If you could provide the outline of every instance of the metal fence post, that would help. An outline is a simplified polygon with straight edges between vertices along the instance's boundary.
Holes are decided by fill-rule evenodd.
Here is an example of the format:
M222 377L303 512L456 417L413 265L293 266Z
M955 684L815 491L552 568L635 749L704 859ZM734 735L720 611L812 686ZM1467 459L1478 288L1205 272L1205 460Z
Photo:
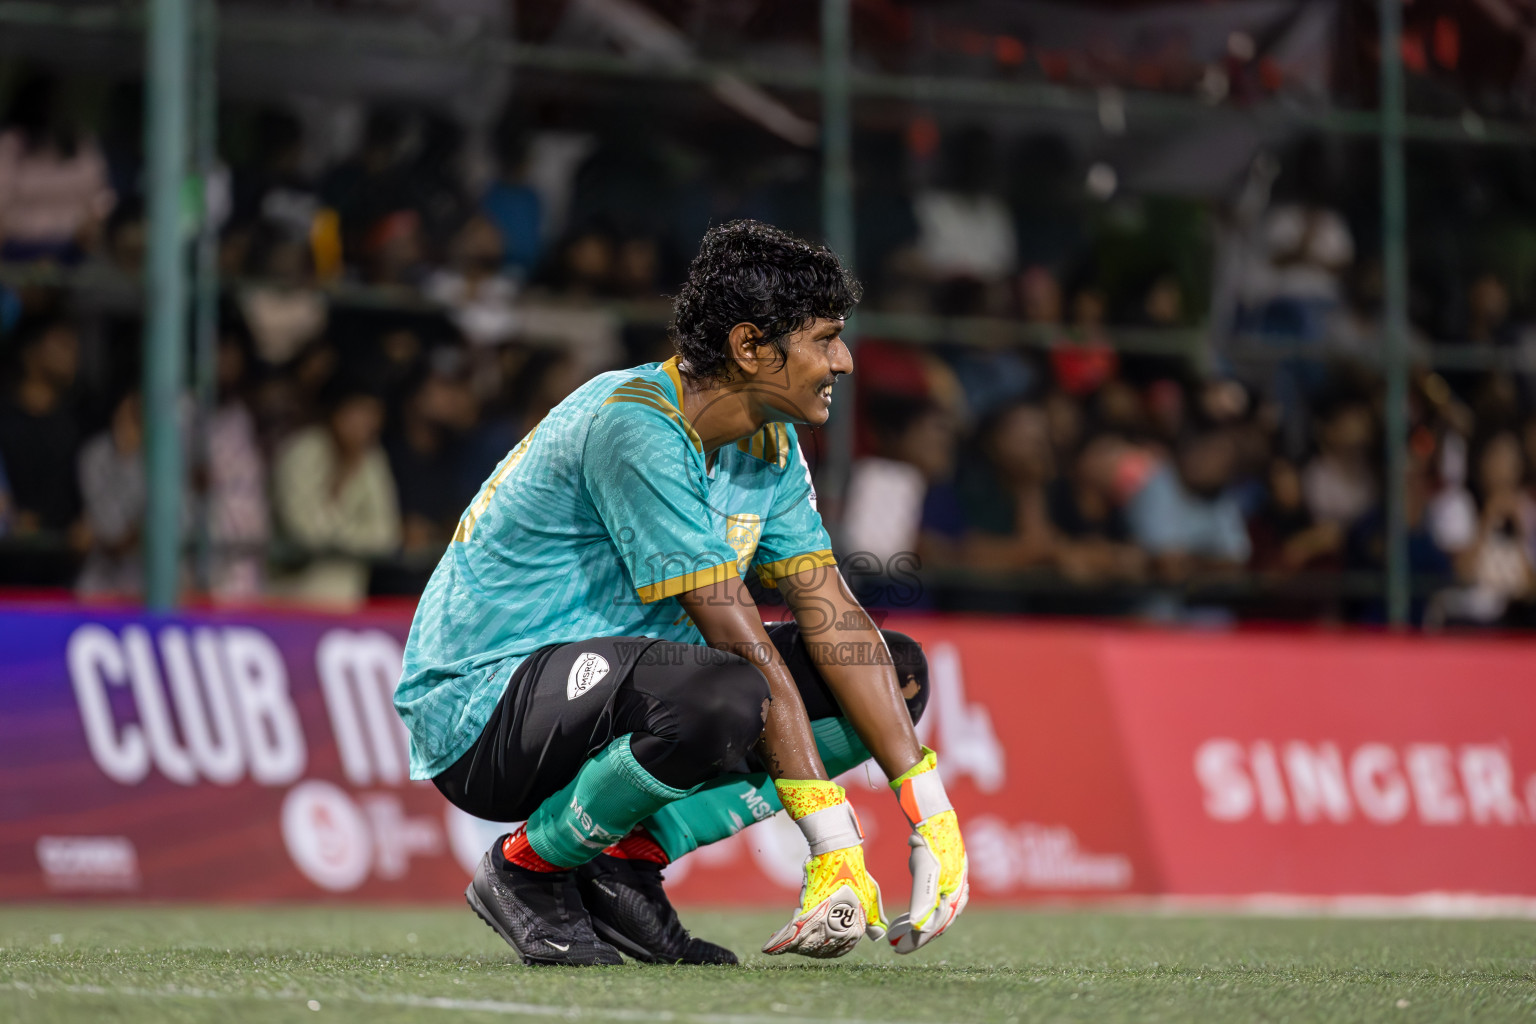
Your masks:
M218 233L210 209L210 187L217 170L217 57L218 45L217 0L198 0L195 54L195 172L201 187L195 260L193 388L196 402L196 425L192 439L192 458L206 482L210 469L210 430L217 403L218 298ZM209 493L205 490L197 504L195 568L196 589L205 593L211 589L214 557Z
M146 39L146 191L149 225L142 401L144 420L147 498L143 537L146 605L155 610L169 610L176 604L182 519L183 468L179 410L184 371L187 306L187 273L183 226L183 189L187 163L188 81L190 29L189 0L150 0Z
M1385 425L1387 538L1387 617L1393 628L1403 628L1408 623L1410 590L1406 521L1407 421L1407 284L1406 197L1403 137L1404 121L1404 89L1400 48L1402 0L1379 0L1380 92L1384 299L1382 319L1386 377Z
M849 76L850 46L850 0L822 0L821 19L822 75L822 212L824 240L852 273L856 269L851 152L852 148ZM854 445L855 374L840 381L836 389L837 400L828 428L828 447L822 470L823 492L838 521L835 525L839 536ZM856 338L854 325L850 323L842 335L845 342L853 351Z

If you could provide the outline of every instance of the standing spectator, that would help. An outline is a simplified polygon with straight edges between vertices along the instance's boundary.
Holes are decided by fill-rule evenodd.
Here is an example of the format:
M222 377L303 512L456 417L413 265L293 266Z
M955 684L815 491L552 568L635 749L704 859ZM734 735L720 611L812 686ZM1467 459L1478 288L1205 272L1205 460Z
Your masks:
M71 397L79 363L79 343L74 327L62 319L38 319L23 323L16 336L20 374L17 383L0 402L0 457L9 473L15 505L16 532L69 531L78 526L80 499L74 468L80 439Z
M996 285L1014 273L1017 263L1017 244L1012 213L997 192L997 164L992 136L982 128L970 128L957 135L945 155L946 172L941 187L924 190L915 199L914 210L919 230L917 247L928 273L948 298L940 312L999 312ZM958 299L960 295L979 295L979 299Z
M1244 296L1255 326L1263 335L1306 342L1317 342L1325 336L1329 318L1337 309L1343 294L1342 277L1354 262L1353 236L1341 213L1319 201L1300 201L1276 206L1265 215L1260 231L1260 255L1250 269Z
M403 111L391 108L381 108L370 112L365 126L362 144L357 155L332 169L321 182L320 195L324 203L338 213L348 263L356 263L365 248L364 235L375 230L376 223L393 212L414 209L408 161L409 119Z
M529 138L525 130L510 118L505 118L498 130L497 147L500 174L487 188L480 201L480 213L495 227L502 241L502 269L522 281L530 280L538 266L543 250L544 217L539 193L527 182Z
M274 470L274 500L279 528L303 552L301 567L274 582L273 592L304 601L346 607L356 606L366 595L369 576L368 559L388 555L399 547L401 529L395 485L386 456L379 443L383 419L383 402L369 391L340 387L334 393L325 422L297 433L278 455Z
M0 261L51 260L73 264L98 241L99 229L112 210L116 198L108 182L107 164L95 141L63 122L52 80L38 77L25 82L17 92L10 111L8 128L0 133Z
M298 237L308 237L320 208L320 198L313 183L303 170L304 140L301 124L290 112L273 108L261 111L255 119L255 158L251 165L234 168L231 225L237 234L249 228L276 229Z

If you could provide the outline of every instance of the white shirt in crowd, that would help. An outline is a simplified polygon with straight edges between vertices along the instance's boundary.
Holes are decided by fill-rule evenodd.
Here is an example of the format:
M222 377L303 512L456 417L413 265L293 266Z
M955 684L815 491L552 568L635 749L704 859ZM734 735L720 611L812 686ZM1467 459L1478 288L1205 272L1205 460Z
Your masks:
M991 195L970 195L934 190L921 193L915 198L914 211L919 227L919 251L929 272L939 277L969 277L987 281L998 280L1012 273L1017 266L1017 243L1011 212L1003 200Z

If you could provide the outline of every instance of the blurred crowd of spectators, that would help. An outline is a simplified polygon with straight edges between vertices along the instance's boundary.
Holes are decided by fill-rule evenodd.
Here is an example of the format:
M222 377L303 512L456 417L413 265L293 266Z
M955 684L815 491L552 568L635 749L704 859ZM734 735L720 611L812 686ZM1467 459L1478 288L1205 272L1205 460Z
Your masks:
M1119 195L1111 168L1081 166L1064 138L1036 134L1009 144L979 127L943 133L923 120L858 139L856 216L867 309L926 316L940 333L955 320L1012 327L1011 343L976 346L937 336L920 345L864 334L857 355L857 455L841 510L843 549L869 553L878 579L899 578L904 551L938 579L1008 577L1000 607L1196 618L1234 614L1379 619L1386 530L1377 261L1358 241L1372 225L1337 188L1309 187L1306 169L1326 160L1302 146L1293 172L1264 157L1226 205ZM460 126L426 110L374 109L349 153L316 166L313 136L292 113L265 107L244 112L206 201L219 226L222 279L213 412L179 411L193 472L186 511L189 580L219 600L287 598L352 605L368 594L418 590L465 506L499 459L551 406L592 373L667 356L665 299L709 223L752 215L816 237L820 218L813 156L776 149L746 128L666 129L638 114L579 127L556 116L500 123L477 163ZM145 490L138 392L141 316L136 301L28 284L0 285L0 532L0 583L73 586L90 597L137 593ZM1422 365L1413 375L1406 487L1416 617L1435 623L1524 623L1536 592L1536 430L1528 376L1472 370L1434 373ZM47 78L14 89L0 119L0 264L141 272L145 237L137 129L84 129ZM1533 281L1459 268L1454 333L1471 348L1519 352L1536 341L1523 313ZM974 585L966 596L937 584L886 602L976 606ZM1181 355L1123 344L1137 332L1209 340ZM1445 336L1447 321L1418 316L1416 331Z

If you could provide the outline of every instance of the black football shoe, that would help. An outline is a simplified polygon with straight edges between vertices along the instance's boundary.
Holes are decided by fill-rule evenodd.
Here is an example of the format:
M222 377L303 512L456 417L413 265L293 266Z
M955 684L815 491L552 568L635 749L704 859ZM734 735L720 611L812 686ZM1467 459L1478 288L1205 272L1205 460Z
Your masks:
M661 865L651 861L600 855L574 870L584 906L588 909L596 934L634 959L650 964L735 965L739 959L728 949L691 936L682 926L662 887Z
M624 962L618 951L595 935L591 919L581 901L573 871L537 872L507 862L499 856L500 840L482 858L465 895L470 908L518 953L525 964L578 966L617 965Z

